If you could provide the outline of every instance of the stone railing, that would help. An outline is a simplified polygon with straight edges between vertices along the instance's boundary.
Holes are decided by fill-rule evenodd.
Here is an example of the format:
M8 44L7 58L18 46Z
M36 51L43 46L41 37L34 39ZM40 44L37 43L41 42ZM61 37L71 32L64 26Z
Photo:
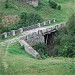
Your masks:
M51 26L48 27L42 30L39 30L38 33L40 32L42 35L49 34L52 32L55 32L59 30L63 30L65 26L65 23L64 22L62 23Z
M1 34L0 33L0 38L7 38L13 36L15 36L25 31L37 28L44 26L48 24L50 24L56 21L56 19L52 19L52 20L45 21L41 23L37 23L37 24L26 27L23 27L16 30L12 30L9 32L5 32Z

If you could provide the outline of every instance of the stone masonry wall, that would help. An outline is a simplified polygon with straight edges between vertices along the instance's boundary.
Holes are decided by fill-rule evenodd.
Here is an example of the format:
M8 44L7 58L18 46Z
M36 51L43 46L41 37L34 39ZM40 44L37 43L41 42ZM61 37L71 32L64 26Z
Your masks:
M24 46L25 51L31 55L36 58L40 58L40 56L38 52L32 48L29 44L24 41L25 40L20 39L19 42L21 46Z

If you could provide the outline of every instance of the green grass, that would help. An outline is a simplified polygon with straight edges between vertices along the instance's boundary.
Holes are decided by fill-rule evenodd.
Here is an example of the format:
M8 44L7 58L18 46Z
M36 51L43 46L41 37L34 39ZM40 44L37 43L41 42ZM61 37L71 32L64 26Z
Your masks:
M14 43L16 44L12 44L11 47L10 45L8 51L10 56L11 55L22 55L26 57L32 57L28 54L27 53L24 49L25 48L21 47L19 43Z
M39 60L37 59L32 58L29 54L27 54L24 50L18 43L13 43L15 44L10 44L10 47L9 45L8 50L6 46L5 47L1 47L0 45L0 50L1 48L0 52L1 51L5 50L4 53L7 49L7 56L6 54L5 58L2 57L2 60L5 59L6 64L7 62L8 68L6 69L4 69L4 67L2 63L2 62L1 60L0 63L1 63L0 66L0 72L1 70L0 75L74 75L75 73L75 60L74 58L70 58L56 57L51 57L44 59ZM3 56L5 54L1 55Z

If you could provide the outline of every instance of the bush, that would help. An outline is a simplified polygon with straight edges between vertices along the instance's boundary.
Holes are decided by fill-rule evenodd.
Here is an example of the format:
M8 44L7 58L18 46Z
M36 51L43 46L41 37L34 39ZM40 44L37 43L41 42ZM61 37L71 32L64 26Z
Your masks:
M2 24L2 17L0 17L0 33L2 33L4 28L4 26Z
M49 3L51 8L55 9L58 8L56 9L61 10L61 5L58 5L55 1L51 0L49 0Z
M53 1L51 1L50 4L51 8L52 8L56 9L57 5L57 3Z
M50 7L54 9L56 9L57 5L57 3L55 1L49 0Z
M17 26L20 27L25 26L25 27L35 24L39 22L42 22L44 20L37 14L33 13L29 13L23 12L20 16L20 20Z
M10 1L6 0L5 5L6 10L8 7L9 9L9 2Z
M46 45L42 43L40 43L32 47L36 50L37 50L41 57L42 58L46 58L48 56L47 51Z
M61 5L58 5L57 8L59 10L61 10Z
M70 17L66 25L67 34L64 33L62 36L60 31L58 35L57 37L59 39L57 41L59 42L56 42L55 51L56 51L56 55L60 56L69 57L74 57L75 55L75 14L73 14L71 18Z
M14 4L8 0L6 0L5 5L6 10L7 8L11 8L18 9L18 7Z
M49 0L49 4L51 1L52 0Z

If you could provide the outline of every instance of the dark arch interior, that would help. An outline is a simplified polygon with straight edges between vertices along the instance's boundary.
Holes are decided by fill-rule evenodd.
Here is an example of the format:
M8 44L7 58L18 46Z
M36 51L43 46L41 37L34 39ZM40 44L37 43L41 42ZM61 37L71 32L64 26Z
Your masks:
M47 47L47 52L49 56L55 56L54 46L55 42L55 32L50 33L52 34L45 34L44 37L44 41Z

